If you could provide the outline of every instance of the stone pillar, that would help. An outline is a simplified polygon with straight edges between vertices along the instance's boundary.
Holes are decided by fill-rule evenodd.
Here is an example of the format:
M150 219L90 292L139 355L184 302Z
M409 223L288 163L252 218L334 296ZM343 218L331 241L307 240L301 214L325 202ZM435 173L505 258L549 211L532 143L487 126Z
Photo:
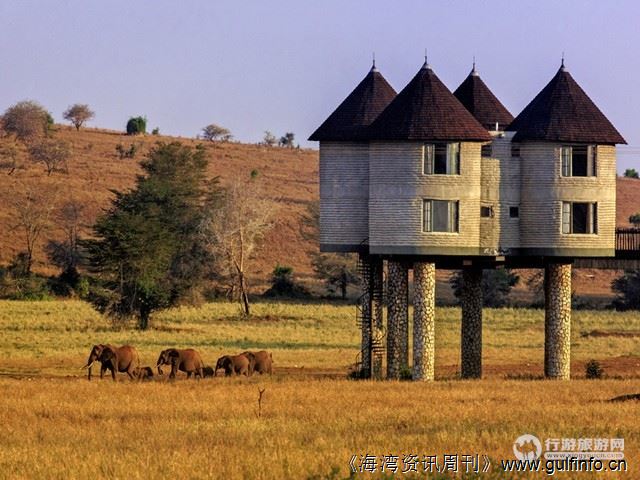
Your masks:
M408 363L408 270L406 265L402 262L390 260L388 264L388 296L387 300L388 306L387 347L387 378L392 379L399 379L401 371Z
M371 298L372 333L371 376L375 379L382 379L382 367L384 351L384 335L383 314L384 302L383 265L383 260L379 257L373 257L371 260L371 282L370 286Z
M413 367L413 380L430 381L434 379L435 337L435 290L436 280L434 263L418 262L413 264L414 286Z
M545 377L568 380L570 376L571 313L571 263L551 263L546 265L545 272Z
M461 299L462 320L461 323L461 378L482 378L482 313L483 303L482 280L482 269L472 268L464 268L462 274L463 279Z
M372 324L371 297L370 284L371 284L369 264L370 261L368 255L361 255L359 259L362 278L363 292L359 300L359 318L361 330L361 371L368 377L371 371L371 347L372 333L371 328Z

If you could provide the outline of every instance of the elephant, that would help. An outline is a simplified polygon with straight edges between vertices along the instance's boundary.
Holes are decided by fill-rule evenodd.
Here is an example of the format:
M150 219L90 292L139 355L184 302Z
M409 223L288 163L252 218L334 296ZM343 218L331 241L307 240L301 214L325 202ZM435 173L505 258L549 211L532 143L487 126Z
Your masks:
M153 370L152 368L148 366L144 366L144 367L137 368L135 374L139 381L148 380L152 380L152 379L154 375Z
M218 359L213 375L217 376L217 371L224 368L225 376L243 375L248 376L250 375L250 359L245 355L241 354L232 356L228 355L224 355Z
M140 364L138 352L134 347L127 345L119 347L108 344L94 345L90 353L87 363L84 368L88 368L88 380L91 380L92 366L93 362L97 360L101 363L100 378L103 379L105 370L111 370L112 380L116 381L116 372L126 372L131 379L137 377L135 373Z
M204 364L199 353L193 349L186 349L182 350L171 348L162 351L159 356L156 366L160 375L164 375L161 368L162 365L171 365L171 371L169 377L171 379L175 378L177 370L186 372L188 379L192 374L197 375L201 378L204 378L203 372Z
M203 373L205 378L207 377L211 377L215 376L215 372L213 368L210 366L207 366L203 367Z
M272 374L272 367L273 361L271 352L263 351L252 352L250 351L243 352L243 355L247 356L250 360L251 368L251 374L255 372L262 374L267 373Z

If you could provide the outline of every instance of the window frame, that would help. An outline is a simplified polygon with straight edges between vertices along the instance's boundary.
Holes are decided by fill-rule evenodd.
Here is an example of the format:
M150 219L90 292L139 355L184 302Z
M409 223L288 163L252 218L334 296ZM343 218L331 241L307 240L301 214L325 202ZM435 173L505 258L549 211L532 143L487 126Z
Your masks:
M561 209L561 234L566 235L598 235L598 202L578 201L563 201ZM587 232L575 232L574 224L575 220L574 208L574 204L587 205L586 228Z
M565 178L582 178L597 177L598 173L597 169L598 165L598 151L596 144L563 144L560 148L560 175ZM586 175L574 175L574 159L573 150L577 147L582 148L586 148Z
M432 142L432 143L422 143L422 171L423 175L439 175L443 176L460 175L461 170L460 166L461 162L461 142ZM445 173L436 173L436 148L445 146Z
M422 233L451 234L459 234L459 220L460 204L459 200L444 200L440 199L422 198ZM440 202L447 203L447 230L434 230L434 202Z

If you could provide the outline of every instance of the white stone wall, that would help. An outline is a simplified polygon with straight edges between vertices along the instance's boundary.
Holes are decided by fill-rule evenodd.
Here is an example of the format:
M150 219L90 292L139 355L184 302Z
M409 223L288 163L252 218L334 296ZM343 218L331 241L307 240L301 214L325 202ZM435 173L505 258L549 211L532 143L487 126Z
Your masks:
M422 142L373 142L370 146L369 191L369 242L372 253L410 253L406 249L420 249L412 253L439 253L438 249L475 249L476 254L480 247L480 181L481 177L480 142L466 142L461 144L460 175L424 175L422 161ZM459 233L423 232L423 199L459 200Z
M616 184L615 147L599 145L597 149L597 177L561 177L560 144L544 142L522 142L521 147L521 177L520 242L522 248L543 249L555 248L566 253L573 250L588 249L610 250L612 255L615 247L615 204ZM597 202L598 234L562 234L562 201L583 202Z
M368 238L368 208L369 148L367 143L361 142L320 142L320 240L321 248L326 251L337 250L354 250L350 247L359 245Z

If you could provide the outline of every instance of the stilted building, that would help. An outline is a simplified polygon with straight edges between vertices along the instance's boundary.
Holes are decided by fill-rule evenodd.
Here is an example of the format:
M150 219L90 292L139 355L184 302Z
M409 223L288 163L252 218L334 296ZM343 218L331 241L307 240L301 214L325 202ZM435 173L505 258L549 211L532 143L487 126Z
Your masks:
M382 351L386 350L386 378L399 378L403 370L411 368L414 380L434 379L435 299L435 268L463 269L461 375L466 378L482 377L482 270L503 267L545 268L545 374L552 378L570 378L571 265L575 258L611 257L615 255L615 144L626 142L562 65L551 81L515 119L488 88L474 69L452 94L426 62L397 96L375 67L309 139L320 141L320 249L327 252L358 252L365 282L360 306L362 333L362 368L368 376L381 377ZM413 358L409 360L408 280L410 269L414 270ZM386 287L387 320L385 328L382 315L383 267L386 261Z

